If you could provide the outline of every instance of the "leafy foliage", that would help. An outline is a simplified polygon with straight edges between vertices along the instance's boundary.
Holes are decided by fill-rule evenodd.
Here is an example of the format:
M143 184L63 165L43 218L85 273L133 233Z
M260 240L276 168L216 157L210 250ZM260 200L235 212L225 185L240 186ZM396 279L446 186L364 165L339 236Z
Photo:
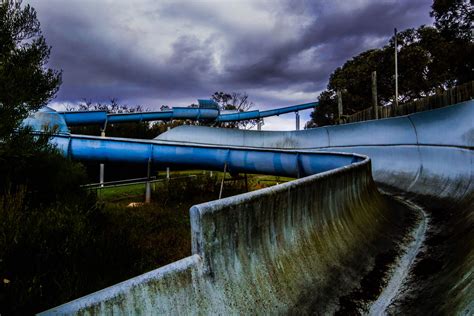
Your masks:
M171 121L143 122L135 122L112 124L108 124L106 128L106 135L112 137L132 138L141 139L152 139L171 128L185 124L190 124L189 122L182 120L175 120ZM135 106L129 106L124 104L120 104L117 99L111 99L109 103L96 102L96 103L89 100L85 100L76 106L67 108L67 111L105 111L108 113L125 113L146 112L150 110L139 105ZM101 134L102 126L96 125L89 126L76 126L70 127L71 132L75 134L92 135L97 136ZM161 110L166 110L169 108L163 105Z
M26 196L28 204L34 205L51 203L66 199L70 200L80 193L74 193L85 180L84 168L81 165L63 157L58 150L48 143L49 138L48 134L36 137L32 137L26 128L13 135L8 142L3 142L0 147L0 193L10 191L15 192L23 188L27 188Z
M457 38L467 40L472 40L472 24L474 20L474 10L472 0L434 0L432 6L432 10L429 15L435 18L435 24L445 37L450 38Z
M50 135L33 136L28 129L20 128L19 123L32 111L37 110L55 96L61 82L61 73L45 67L49 56L50 50L41 34L39 22L36 17L36 12L28 5L21 7L21 1L6 1L0 2L0 223L0 280L3 284L0 288L0 314L16 313L21 314L31 313L31 302L41 300L47 303L55 296L43 297L44 293L74 291L76 284L65 282L57 289L58 285L67 276L76 273L70 269L59 269L70 258L81 258L82 252L92 240L88 231L94 227L95 199L79 188L85 177L84 171L81 165L64 158L55 148L48 143Z
M241 93L235 92L229 93L220 91L213 94L211 98L218 104L221 110L225 111L229 111L242 112L251 110L254 105L253 101L250 101L247 93ZM220 127L249 129L257 124L258 120L244 120L246 121L234 122L227 122L218 124Z
M474 58L474 45L471 39L470 28L473 12L471 4L464 0L434 0L431 15L435 17L435 27L427 26L422 26L416 29L407 29L398 34L397 39L399 82L399 102L403 103L415 100L463 83L473 80ZM377 95L380 106L388 105L394 103L395 84L394 77L394 64L395 38L393 36L387 45L381 48L366 51L347 61L343 66L338 68L331 74L327 88L319 97L320 104L311 115L312 119L305 127L309 128L337 123L337 102L336 93L339 89L342 94L344 115L349 115L372 106L371 83L371 75L372 71L377 71Z
M57 93L61 80L61 72L45 68L51 51L41 33L40 24L37 19L35 10L28 5L21 7L21 1L6 0L0 3L0 83L0 139L8 137L17 126L22 119L26 117L29 112L37 110L51 99Z

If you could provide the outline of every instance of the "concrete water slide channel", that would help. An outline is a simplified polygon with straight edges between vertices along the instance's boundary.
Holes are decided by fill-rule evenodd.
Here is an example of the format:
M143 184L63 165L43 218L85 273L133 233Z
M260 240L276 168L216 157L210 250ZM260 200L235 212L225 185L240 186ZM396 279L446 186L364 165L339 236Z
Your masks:
M388 247L404 249L403 239L414 232L414 240L409 240L407 253L393 269L400 280L389 279L385 282L391 291L375 311L393 313L472 313L474 297L473 278L474 255L473 216L473 185L474 101L468 101L458 105L402 117L293 132L259 132L187 126L178 127L150 141L70 135L61 116L51 110L37 113L36 120L48 121L61 126L53 140L64 153L74 159L158 164L220 170L226 165L231 171L291 176L300 178L281 185L191 207L192 256L47 311L43 314L161 314L165 313L198 314L315 312L329 314L340 311L346 301L361 288ZM404 230L402 221L418 210L430 218L428 227L415 219L411 231ZM426 236L416 237L426 229ZM399 204L391 195L404 202ZM30 125L35 125L35 119L30 119ZM406 256L408 264L402 262Z

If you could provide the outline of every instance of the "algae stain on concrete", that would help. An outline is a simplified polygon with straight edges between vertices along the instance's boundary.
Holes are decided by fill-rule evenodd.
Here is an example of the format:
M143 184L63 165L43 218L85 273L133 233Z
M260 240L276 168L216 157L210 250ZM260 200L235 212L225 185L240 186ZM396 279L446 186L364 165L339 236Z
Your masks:
M409 272L420 249L425 239L425 236L429 219L425 211L417 205L407 200L405 200L399 197L394 197L400 202L406 205L407 207L420 214L421 217L418 224L411 234L413 239L405 248L406 250L404 254L399 260L386 286L376 301L371 306L368 315L386 315L386 309L391 304L398 293Z

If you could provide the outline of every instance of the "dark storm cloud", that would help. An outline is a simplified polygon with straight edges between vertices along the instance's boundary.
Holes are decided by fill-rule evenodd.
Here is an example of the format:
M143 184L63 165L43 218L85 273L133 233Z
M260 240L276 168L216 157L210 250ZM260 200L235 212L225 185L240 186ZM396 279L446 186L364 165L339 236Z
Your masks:
M258 50L259 45L242 47L236 50L240 55L237 59L241 62L228 65L228 71L233 74L229 81L235 80L262 86L269 85L279 85L298 84L311 81L311 87L317 91L323 89L326 85L329 73L339 66L346 60L367 49L384 45L392 34L394 26L400 29L417 26L429 22L428 11L430 3L426 1L400 1L394 2L372 1L362 6L342 12L332 10L308 1L297 9L301 15L313 15L314 19L300 34L296 34L294 39L279 46L270 51L262 51L259 60L253 61L249 58L245 58L245 51ZM291 67L290 60L302 52L312 48L321 48L313 53L312 62L307 63L303 69L296 71ZM293 0L288 2L284 7L287 11L292 9ZM278 13L284 16L288 11ZM351 7L351 3L347 0L347 6ZM245 45L245 41L241 41L241 45ZM255 51L251 54L255 56ZM228 60L233 60L232 56Z
M161 94L174 95L178 96L185 91L189 93L198 93L205 88L206 78L200 78L202 74L208 75L212 66L206 55L206 51L198 39L191 37L181 37L176 40L172 47L173 53L165 62L161 61L146 60L132 49L113 43L96 42L88 41L87 48L81 47L81 43L74 41L69 47L79 46L73 51L67 50L72 54L64 54L62 59L53 59L54 65L68 65L64 72L65 81L60 96L67 100L73 99L81 95L90 99L97 99L101 100L113 97L118 97L122 99L131 99L147 95L158 98ZM65 39L66 44L69 39Z
M120 33L105 32L99 16L94 21L92 9L89 18L66 9L65 11L41 12L47 14L47 18L42 19L43 32L47 38L48 44L53 47L50 63L50 67L63 69L63 84L57 99L67 101L73 101L85 98L95 100L105 100L115 97L131 101L135 98L140 98L144 96L157 97L164 94L171 96L178 96L182 93L200 93L204 88L206 81L204 74L208 75L212 66L208 57L205 44L195 37L191 36L183 36L175 39L172 45L172 55L165 60L155 60L146 57L146 53L139 51L137 43L141 34L136 34L136 38L122 40ZM159 37L156 44L159 45Z
M33 1L27 1L37 9L43 32L52 50L49 67L64 69L63 82L56 102L75 102L83 98L100 101L117 98L131 104L141 103L153 107L166 102L172 105L193 102L196 98L208 96L217 90L232 91L247 91L260 106L264 103L278 105L315 99L316 93L325 88L330 73L347 59L365 50L385 45L395 27L402 29L430 23L429 12L431 2L427 0L379 1L246 1L240 0L218 1L66 1Z

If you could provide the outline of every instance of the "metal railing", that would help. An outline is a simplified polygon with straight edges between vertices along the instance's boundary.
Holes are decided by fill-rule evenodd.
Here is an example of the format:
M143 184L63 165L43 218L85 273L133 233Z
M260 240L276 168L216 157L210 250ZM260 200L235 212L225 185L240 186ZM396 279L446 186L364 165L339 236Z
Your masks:
M185 175L187 176L182 176L166 178L162 178L158 179L155 176L150 178L154 180L148 180L148 178L140 178L123 180L104 182L102 186L100 183L87 184L80 187L88 189L101 189L126 186L141 184L146 184L147 182L152 183L162 182L186 178L194 178L198 175Z

